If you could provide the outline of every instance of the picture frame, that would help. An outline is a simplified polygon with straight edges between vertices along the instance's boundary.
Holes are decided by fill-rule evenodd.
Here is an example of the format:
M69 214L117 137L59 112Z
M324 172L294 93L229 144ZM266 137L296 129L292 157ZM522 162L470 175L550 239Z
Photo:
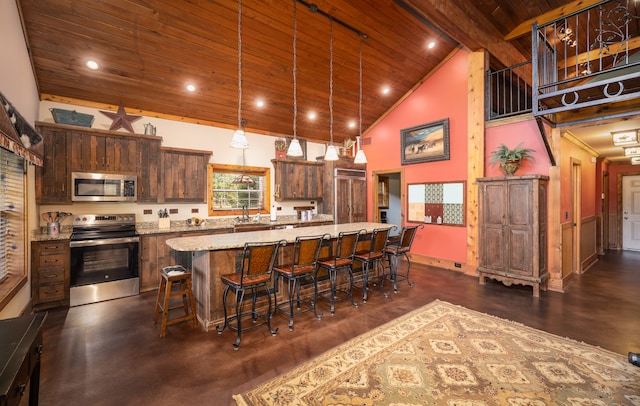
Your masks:
M450 160L449 137L449 118L440 120L400 130L401 146L401 164L404 165L445 160Z
M286 158L289 159L293 159L306 160L307 158L307 144L306 140L301 139L297 138L300 144L303 154L301 157L292 157L287 155ZM288 150L290 144L293 139L293 137L286 137L286 150Z

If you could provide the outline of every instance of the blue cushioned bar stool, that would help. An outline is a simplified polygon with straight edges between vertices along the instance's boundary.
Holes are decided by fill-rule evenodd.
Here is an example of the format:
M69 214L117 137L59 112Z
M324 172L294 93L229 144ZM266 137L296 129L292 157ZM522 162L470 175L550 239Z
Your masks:
M322 246L330 240L330 234L310 236L301 236L297 237L294 243L291 261L274 267L276 277L274 286L278 286L279 280L282 279L286 281L287 285L288 303L284 303L278 304L275 289L274 294L275 310L289 315L289 330L292 331L294 322L294 301L296 305L295 309L301 312L313 310L316 318L320 319L322 316L317 313L316 305L318 297L317 277L318 259ZM312 284L314 289L314 295L312 300L302 301L300 292L302 284ZM305 304L307 309L301 310L301 304Z
M154 320L155 325L161 312L162 317L160 337L165 337L167 326L189 320L193 320L194 326L198 326L194 299L192 289L192 282L191 273L187 272L185 268L179 265L164 267L160 272L160 282L155 309ZM170 311L183 309L184 315L178 318L169 319L169 315ZM181 297L181 304L177 305L172 305L171 300L175 295Z
M270 324L272 313L271 303L272 283L272 273L279 247L286 245L286 240L271 242L249 242L245 243L238 268L235 272L221 275L220 277L225 286L223 294L224 324L215 328L220 335L226 327L237 331L237 336L233 346L236 351L239 347L242 331L252 329L265 324L272 335L276 335L279 329L272 329ZM234 315L228 315L227 297L230 290L233 290L235 298L234 303L235 311ZM244 298L247 291L251 296L251 310L243 311ZM267 303L267 311L259 312L258 301L260 295ZM243 328L242 321L246 318L250 318L252 323ZM257 323L257 319L262 319L263 323ZM260 303L261 308L265 303ZM236 324L231 323L235 320Z

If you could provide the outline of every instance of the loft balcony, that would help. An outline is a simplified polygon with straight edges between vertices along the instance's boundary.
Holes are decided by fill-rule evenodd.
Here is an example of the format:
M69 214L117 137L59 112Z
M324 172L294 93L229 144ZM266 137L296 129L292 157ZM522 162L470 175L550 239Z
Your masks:
M593 6L540 26L534 23L532 31L532 60L515 66L489 72L487 79L487 119L491 120L526 113L545 118L554 123L568 124L637 114L640 106L640 19L638 12L640 5L633 1L616 0L601 2Z

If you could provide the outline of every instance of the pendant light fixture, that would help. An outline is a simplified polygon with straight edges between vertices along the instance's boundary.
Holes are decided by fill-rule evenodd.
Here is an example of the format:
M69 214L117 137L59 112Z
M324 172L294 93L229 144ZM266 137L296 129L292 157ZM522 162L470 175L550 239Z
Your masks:
M297 50L296 52L297 40L297 0L293 0L294 33L293 34L293 138L287 151L287 156L298 157L303 157L303 152L301 146L297 138Z
M330 143L326 151L324 159L326 161L334 161L338 160L338 156L337 151L333 143L333 18L329 15L330 29L330 91L329 96L330 118Z
M242 118L242 0L238 0L238 5L238 129L234 132L230 147L235 148L244 149L248 148L248 141L245 134L244 127L246 123Z
M362 36L359 36L359 127L359 134L357 138L357 147L358 149L353 163L360 164L367 164L367 159L364 152L361 148L362 126L362 68Z

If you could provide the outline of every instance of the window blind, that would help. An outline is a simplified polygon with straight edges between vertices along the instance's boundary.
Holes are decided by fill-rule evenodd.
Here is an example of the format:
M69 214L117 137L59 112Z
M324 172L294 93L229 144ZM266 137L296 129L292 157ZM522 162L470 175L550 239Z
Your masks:
M26 221L24 159L10 151L0 148L0 277L0 282L5 280L9 274L24 274L25 260L25 237Z

